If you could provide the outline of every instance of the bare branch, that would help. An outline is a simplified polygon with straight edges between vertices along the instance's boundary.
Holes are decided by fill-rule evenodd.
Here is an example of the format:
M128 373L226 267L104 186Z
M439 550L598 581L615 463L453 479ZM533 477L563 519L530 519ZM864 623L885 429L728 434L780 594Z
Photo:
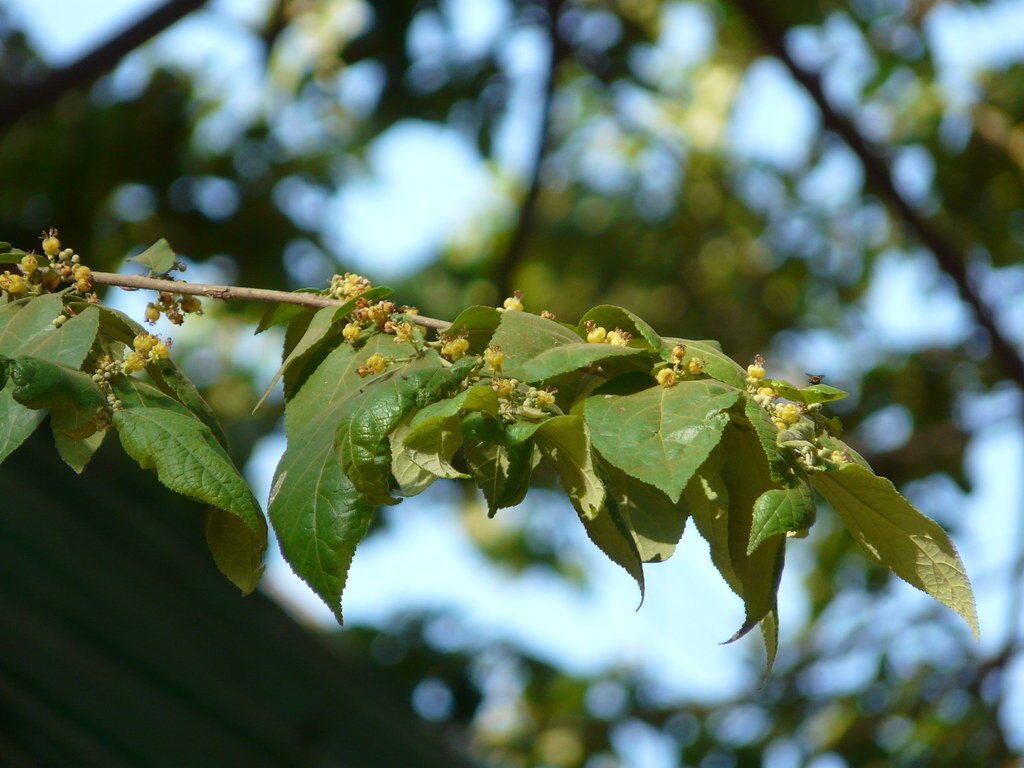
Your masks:
M90 278L94 284L120 287L129 290L152 290L177 294L194 295L223 300L244 300L274 303L284 303L316 308L343 305L341 301L313 293L296 293L283 291L233 286L191 283L134 275L126 275L93 271ZM417 315L409 315L409 321L421 326L437 330L445 330L451 325L448 321Z
M169 0L148 14L142 17L100 46L68 66L51 70L37 82L23 85L8 92L0 105L0 135L27 114L37 109L54 103L63 93L89 84L118 65L124 57L187 15L203 6L207 0Z

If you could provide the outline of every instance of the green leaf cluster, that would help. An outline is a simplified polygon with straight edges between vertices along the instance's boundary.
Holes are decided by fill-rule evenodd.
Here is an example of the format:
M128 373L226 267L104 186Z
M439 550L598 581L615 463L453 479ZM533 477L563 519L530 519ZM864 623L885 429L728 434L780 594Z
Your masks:
M942 528L916 510L839 438L837 420L824 416L821 405L846 394L823 384L800 388L778 379L756 379L712 342L661 337L639 317L621 307L597 306L575 327L521 311L471 306L435 341L393 335L401 313L373 317L367 308L388 291L379 288L357 300L319 310L271 309L259 328L285 323L283 366L287 447L274 475L268 513L287 561L339 618L348 569L378 507L424 492L437 479L469 480L481 489L490 515L523 502L537 465L548 464L591 541L636 581L643 599L645 565L671 558L689 519L707 544L711 560L745 610L733 640L760 626L771 663L778 643L777 595L789 539L805 536L816 518L815 489L825 496L870 558L959 613L977 634L973 597L957 552ZM256 587L268 534L263 514L227 453L217 420L187 377L167 360L147 365L147 381L129 374L97 379L97 359L121 355L141 328L119 313L53 294L0 307L0 351L5 385L0 392L0 457L6 456L49 412L60 454L80 472L108 430L115 429L126 452L169 487L212 506L206 533L215 558L224 573L247 592ZM56 327L53 319L64 311L74 316Z
M188 378L169 360L151 361L146 380L118 372L102 377L102 365L125 359L142 327L115 309L91 305L70 293L56 293L0 304L0 457L2 461L48 417L59 455L76 473L84 470L110 431L116 432L126 452L144 468L153 469L164 486L211 506L206 536L218 567L245 593L253 591L262 573L268 530L264 516L249 487L227 453L224 435L211 409Z

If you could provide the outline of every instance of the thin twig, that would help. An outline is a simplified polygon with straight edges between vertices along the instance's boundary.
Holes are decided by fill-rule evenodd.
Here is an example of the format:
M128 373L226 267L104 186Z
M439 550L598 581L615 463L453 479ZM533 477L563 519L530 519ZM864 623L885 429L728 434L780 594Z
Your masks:
M207 0L168 0L95 49L68 66L51 70L38 81L21 85L7 92L0 104L0 135L25 115L36 109L51 105L65 92L88 85L115 67L130 53L190 13L202 7Z
M194 295L223 300L243 300L291 304L314 308L341 306L344 302L328 297L312 293L296 293L283 291L234 286L202 284L177 281L134 275L126 275L93 271L90 278L94 284L120 287L129 290L151 290L177 294ZM409 321L424 327L439 330L446 330L450 325L448 321L417 315L408 315Z
M943 227L933 218L926 218L899 192L889 163L877 148L870 145L851 121L837 112L826 96L820 78L799 66L789 53L785 43L786 27L778 22L772 6L760 0L734 0L735 4L749 17L769 52L780 59L817 105L826 127L841 138L859 158L865 170L867 182L890 206L927 249L931 251L939 268L953 280L963 301L970 307L978 324L985 329L991 341L993 357L1008 377L1024 391L1024 358L998 325L993 312L972 285L968 273L966 254L947 227Z

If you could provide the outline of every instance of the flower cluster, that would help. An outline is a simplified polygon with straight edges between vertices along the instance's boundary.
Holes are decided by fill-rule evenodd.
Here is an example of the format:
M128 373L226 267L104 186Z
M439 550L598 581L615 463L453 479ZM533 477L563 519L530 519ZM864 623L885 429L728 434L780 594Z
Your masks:
M555 405L555 395L558 390L554 388L539 389L535 387L522 387L520 382L516 379L494 377L490 381L490 385L495 391L499 399L499 414L502 419L509 422L524 418L532 420L542 419L550 415L549 409Z
M509 311L523 311L523 302L522 304L523 295L521 291L516 290L511 297L506 298L503 303L503 309Z
M370 290L372 286L368 279L358 274L347 272L343 275L335 274L331 279L328 294L333 298L345 301L358 297Z
M20 274L8 270L0 274L0 289L15 298L58 290L63 283L72 282L76 292L83 295L91 291L93 286L92 273L90 268L81 264L81 257L71 248L62 248L58 233L54 228L44 232L41 238L43 254L29 253L22 256L18 265Z
M366 363L357 369L357 373L360 377L364 377L381 373L387 369L393 361L393 358L384 355L380 353L375 353L367 359Z
M692 356L687 360L687 351L685 345L676 344L671 351L672 365L658 371L655 375L658 384L669 389L685 376L694 377L702 376L708 363L703 358Z
M485 350L483 355L485 363L495 372L499 372L506 359L505 355L498 346L492 345Z
M617 346L627 346L629 342L632 338L632 334L617 327L611 331L607 331L604 327L598 326L592 321L587 321L584 325L588 343L606 343Z
M451 362L457 361L466 355L469 349L469 343L467 338L463 335L453 336L441 336L440 355Z
M374 323L383 330L390 320L391 316L396 310L396 305L391 301L384 300L374 303L362 298L356 298L356 308L353 314L354 321L361 326L367 326Z
M195 295L176 295L170 292L160 292L155 302L148 303L145 312L145 321L150 325L154 325L163 314L173 325L182 325L186 314L203 315L202 303Z

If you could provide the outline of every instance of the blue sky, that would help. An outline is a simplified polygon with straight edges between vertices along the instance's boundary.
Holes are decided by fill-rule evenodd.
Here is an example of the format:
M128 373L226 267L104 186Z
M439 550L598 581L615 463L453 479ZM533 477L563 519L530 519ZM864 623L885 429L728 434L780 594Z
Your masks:
M442 608L455 611L474 640L507 639L578 672L630 664L648 672L670 696L724 695L743 682L739 655L760 652L759 640L744 640L737 646L719 646L742 620L741 607L708 563L704 544L689 530L673 560L648 569L648 597L640 611L633 582L589 545L568 506L536 493L521 510L502 511L494 525L523 517L569 542L593 579L585 591L536 571L513 577L484 563L468 539L451 489L439 484L425 496L385 511L393 525L364 545L352 568L345 600L346 617L353 623L382 624L398 609ZM478 156L453 131L408 121L385 134L369 152L364 177L333 198L321 201L348 253L378 280L412 269L480 212L502 207L502 198ZM940 484L924 482L903 490L928 513L946 522L964 521L956 539L978 592L984 649L996 648L1006 632L1005 564L1012 555L1023 498L1024 437L1020 429L1021 401L1015 393L997 393L964 404L962 419L976 435L966 459L975 490L968 497ZM785 336L772 358L797 375L813 362L829 361L839 377L849 349L904 351L966 333L965 310L926 254L893 252L879 261L879 274L855 319L858 330L849 338L824 330ZM806 97L774 61L762 61L750 71L730 124L730 146L736 154L788 168L800 164L818 118ZM1024 58L1024 0L1009 0L986 5L941 6L928 18L943 85L958 96L953 108L969 106L971 77L981 68ZM117 75L129 83L147 56L174 54L208 73L211 89L243 77L254 54L250 42L230 19L257 18L261 2L223 0L179 25ZM72 60L142 10L157 4L143 0L15 0L13 4L56 64ZM536 98L534 83L543 52L527 33L508 44L508 56L519 77L498 158L508 173L516 174L530 153ZM824 205L839 204L857 191L857 163L840 148L800 192ZM305 620L330 625L330 614L275 555L269 567L267 586ZM673 66L673 50L701 50L700 9L680 2L655 65ZM502 17L500 1L459 0L462 33L471 41L492 35ZM806 608L799 582L804 570L797 543L782 586L782 627L794 626ZM283 442L273 435L262 442L248 471L262 500ZM929 165L913 155L898 159L901 182L910 193L927 188ZM851 47L828 83L839 101L851 80L861 76L856 49ZM892 607L919 610L927 599L900 583L892 588ZM1024 723L1024 670L1017 669L1009 714ZM875 425L876 440L890 439L901 429L898 409ZM116 301L140 316L142 297L123 293ZM841 46L846 39L842 25L830 25L824 41ZM245 344L273 359L267 340L246 340ZM209 125L211 141L229 135L230 125ZM658 766L657 744L651 757L635 759L639 765ZM851 680L859 673L855 659L843 673ZM203 331L186 327L181 344ZM908 615L893 611L886 620L899 623ZM233 109L253 108L241 95ZM799 49L813 58L814 44Z

